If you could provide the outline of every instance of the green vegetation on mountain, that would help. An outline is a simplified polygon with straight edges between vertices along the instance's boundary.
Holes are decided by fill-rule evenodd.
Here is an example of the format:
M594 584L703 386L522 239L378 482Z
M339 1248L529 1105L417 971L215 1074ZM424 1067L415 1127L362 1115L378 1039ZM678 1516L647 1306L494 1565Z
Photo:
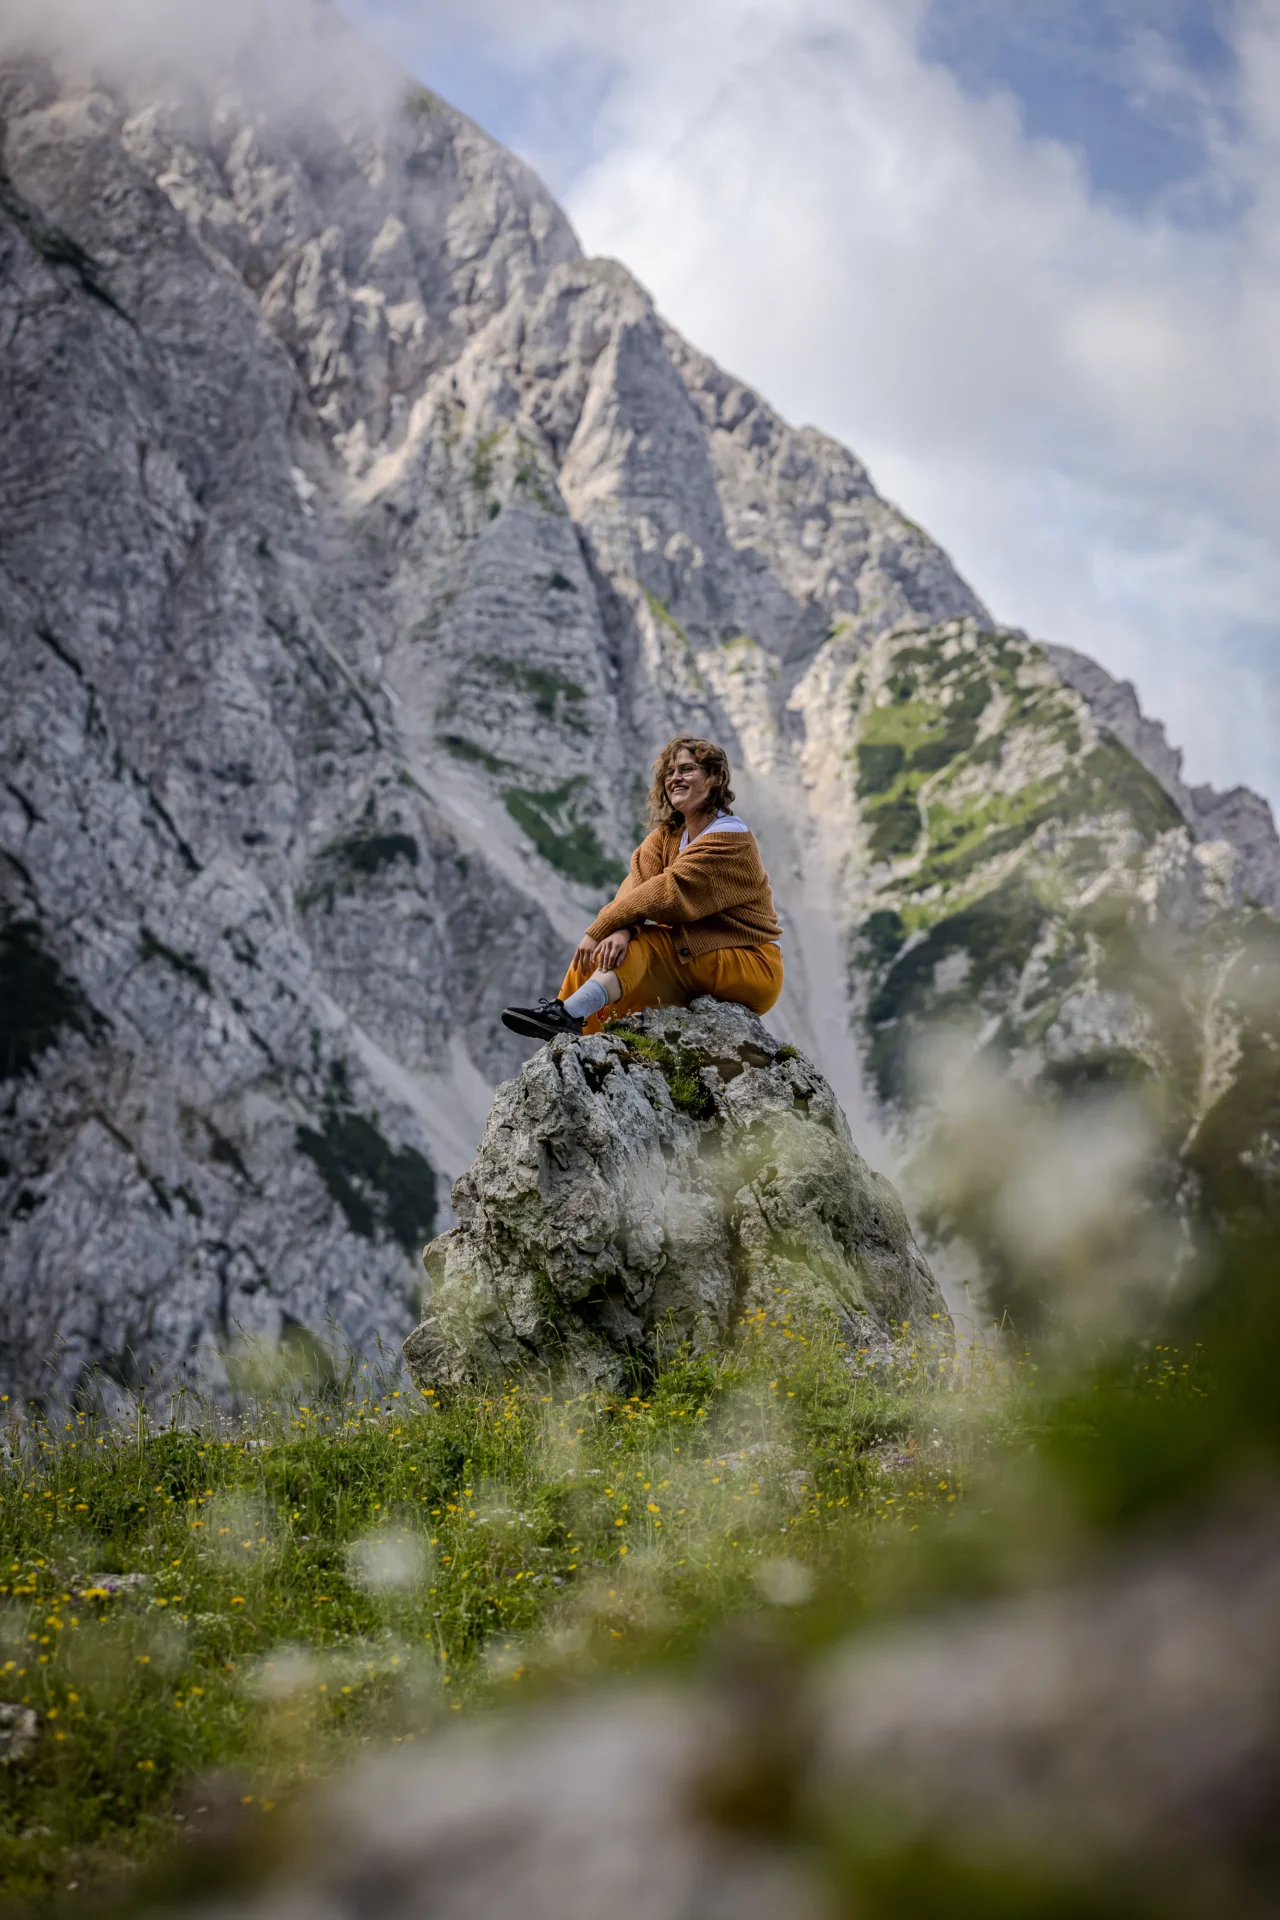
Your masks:
M434 1230L437 1210L436 1177L425 1157L412 1147L393 1148L368 1116L334 1104L327 1109L319 1128L300 1125L296 1134L297 1146L318 1168L328 1194L342 1212L352 1230L369 1241L388 1236L412 1257Z
M579 732L586 730L581 711L586 697L583 687L550 668L531 665L522 661L486 655L477 658L472 664L473 670L530 697L535 711L541 720L557 722Z
M502 794L508 813L531 839L542 857L576 883L594 887L616 887L627 872L624 864L606 854L590 820L575 816L585 782L582 776L575 776L556 788L544 790L509 788Z
M1063 685L1033 642L966 622L892 635L875 645L849 676L856 740L851 756L868 866L850 949L850 987L864 1014L868 1056L881 1098L901 1108L910 1103L912 1049L927 1025L944 1017L988 1026L986 1044L1026 1060L1032 1072L1095 1079L1161 1069L1173 1055L1163 1031L1175 1011L1154 977L1176 964L1185 990L1207 985L1220 946L1246 937L1224 898L1197 929L1153 929L1165 952L1137 964L1137 948L1150 948L1140 891L1159 885L1161 836L1175 837L1168 855L1208 891L1212 878L1196 865L1178 810L1149 772L1116 740L1096 728L1079 697ZM1054 1029L1073 1005L1099 1032L1087 1064L1070 1064L1079 1047Z
M440 743L451 756L461 761L483 767L487 772L496 775L507 769L507 763L486 749L458 734L446 734L441 736Z
M961 1058L1081 1113L1093 1129L1113 1124L1141 1139L1147 1207L1173 1204L1184 1221L1182 1249L1149 1250L1151 1288L1166 1287L1200 1241L1191 1226L1208 1185L1230 1185L1240 1205L1273 1205L1280 1116L1280 929L1271 914L1234 904L1227 849L1198 846L1160 784L1118 741L1096 726L1083 702L1058 679L1035 644L967 622L895 634L873 645L846 681L853 725L848 777L861 835L848 950L848 987L861 1019L864 1056L879 1097L914 1132L925 1222L941 1239L969 1238L991 1303L1012 1308L1024 1326L1061 1310L1052 1259L1030 1284L996 1239L966 1229L966 1204L952 1205L950 1165L965 1163L964 1127L949 1130L935 1112L944 1059ZM1018 1152L1016 1128L1004 1145Z

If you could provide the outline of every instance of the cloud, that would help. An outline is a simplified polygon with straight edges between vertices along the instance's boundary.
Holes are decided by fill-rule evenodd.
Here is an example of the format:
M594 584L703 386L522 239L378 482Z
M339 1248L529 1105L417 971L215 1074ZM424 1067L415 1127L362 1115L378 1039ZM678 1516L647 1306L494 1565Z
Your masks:
M1021 0L589 0L342 0L387 52L431 82L441 75L549 176L590 250L624 258L676 325L795 420L811 421L853 446L887 492L937 535L1000 618L1089 653L1136 681L1146 704L1188 750L1188 775L1226 785L1243 778L1280 801L1280 325L1280 0L1236 0L1218 19L1228 58L1200 71L1188 56L1195 8L1142 2L1128 36L1122 88L1177 118L1197 166L1139 205L1098 193L1084 151L1032 132L1026 102L996 78L984 89L936 57L940 16L977 5L990 39ZM387 65L357 58L344 36L297 33L303 0L6 0L0 44L39 33L138 75L177 58L196 74L251 46L250 71L275 100L330 102L393 84ZM1091 71L1082 25L1093 10L1042 0L1067 33L1074 73ZM1109 34L1122 10L1105 0Z
M376 47L357 34L330 0L154 0L4 0L0 10L0 56L34 54L52 58L67 74L102 78L144 98L151 90L169 92L175 80L212 87L231 82L243 96L278 116L293 115L307 123L324 113L381 113L403 88L403 75Z
M606 8L565 0L518 8L502 0L390 12L374 0L376 24L421 63L518 74L577 134L545 140L528 121L514 129L528 155L551 176L589 250L619 256L647 283L674 324L795 419L812 421L855 447L886 490L933 530L1001 618L1087 652L1137 681L1144 700L1186 747L1191 778L1255 784L1279 800L1280 602L1280 168L1280 0L1243 0L1220 24L1235 61L1198 74L1177 38L1139 21L1125 81L1194 132L1195 172L1137 206L1098 193L1083 152L1028 132L1023 102L998 86L981 95L924 52L935 18L923 0L626 0Z

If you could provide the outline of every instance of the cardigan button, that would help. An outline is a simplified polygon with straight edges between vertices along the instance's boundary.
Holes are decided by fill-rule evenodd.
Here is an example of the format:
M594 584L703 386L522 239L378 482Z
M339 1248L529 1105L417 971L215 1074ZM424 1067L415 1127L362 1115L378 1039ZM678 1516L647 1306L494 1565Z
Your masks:
M688 960L691 956L690 951L687 947L683 947L678 950L680 959Z

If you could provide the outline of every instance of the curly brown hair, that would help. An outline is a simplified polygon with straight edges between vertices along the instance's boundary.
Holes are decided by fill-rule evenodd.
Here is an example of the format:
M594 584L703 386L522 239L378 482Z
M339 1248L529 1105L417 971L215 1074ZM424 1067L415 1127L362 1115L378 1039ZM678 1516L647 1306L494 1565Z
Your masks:
M653 764L649 800L649 830L683 825L683 815L672 807L666 792L666 783L671 764L678 751L685 749L711 780L709 802L717 812L731 811L735 797L730 786L731 770L727 754L716 744L694 736L677 736L666 745Z

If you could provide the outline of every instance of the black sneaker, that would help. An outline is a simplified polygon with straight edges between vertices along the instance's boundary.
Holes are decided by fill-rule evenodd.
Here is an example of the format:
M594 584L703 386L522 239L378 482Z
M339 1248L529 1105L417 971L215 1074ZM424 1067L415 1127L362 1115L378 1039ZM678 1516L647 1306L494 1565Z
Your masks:
M501 1015L502 1022L509 1029L521 1035L542 1040L549 1040L563 1034L581 1038L585 1021L568 1013L559 998L541 1000L536 1008L505 1008Z

